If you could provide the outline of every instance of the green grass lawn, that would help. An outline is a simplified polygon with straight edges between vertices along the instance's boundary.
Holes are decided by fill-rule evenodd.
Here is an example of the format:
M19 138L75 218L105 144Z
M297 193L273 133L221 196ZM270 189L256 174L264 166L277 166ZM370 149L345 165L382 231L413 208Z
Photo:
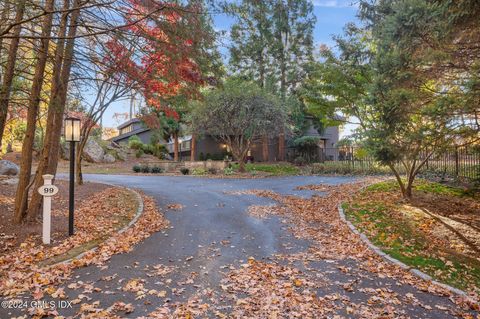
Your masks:
M247 163L246 168L247 172L254 174L257 172L261 172L268 173L273 176L296 175L300 174L301 170L296 166L286 163L273 164L263 163ZM234 171L238 171L239 165L237 164L233 164Z
M368 187L349 203L344 204L345 213L348 219L377 246L381 248L384 252L410 266L419 269L440 281L464 290L480 290L480 261L476 257L463 254L443 246L437 245L424 230L426 219L416 216L411 216L398 212L404 209L403 202L396 200L391 200L399 190L397 185L393 180L372 185ZM429 196L472 197L466 191L440 184L419 180L414 187L417 195L423 192Z

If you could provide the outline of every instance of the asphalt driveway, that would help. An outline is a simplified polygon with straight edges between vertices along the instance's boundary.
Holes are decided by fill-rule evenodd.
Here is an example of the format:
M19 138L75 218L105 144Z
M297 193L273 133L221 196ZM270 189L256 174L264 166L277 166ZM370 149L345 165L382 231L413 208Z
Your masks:
M300 176L256 179L215 179L186 176L136 176L84 175L85 180L115 184L141 190L146 194L155 198L172 227L154 234L126 254L112 256L106 267L100 268L92 266L76 270L72 279L64 285L69 299L76 299L82 290L67 289L68 283L80 281L101 289L88 294L89 304L99 300L99 306L105 308L120 300L135 305L135 311L123 316L133 318L146 315L165 303L183 302L200 291L217 291L221 297L219 282L228 270L229 265L241 265L251 256L258 260L269 260L275 254L303 251L309 247L309 242L294 238L288 229L288 223L277 217L258 219L247 214L246 209L251 205L265 205L273 202L268 199L250 195L232 195L227 192L255 189L271 190L280 194L309 197L316 192L305 190L295 190L299 186L313 184L337 184L353 181L348 177L304 177ZM399 317L424 318L452 318L447 312L438 310L437 304L454 311L455 305L446 298L434 296L387 278L371 278L361 275L361 270L351 261L346 260L341 263L355 270L347 276L358 275L362 287L387 287L402 295L413 294L424 304L432 305L428 307L399 305ZM167 290L167 298L160 302L157 296L146 296L137 300L135 294L120 290L127 280L138 278L148 289ZM343 281L346 275L340 271L337 263L319 261L311 264L308 271L315 271L325 274L333 281ZM158 264L169 266L171 270L162 280L148 274ZM59 310L61 316L71 316L78 312L79 304L70 309ZM353 300L367 300L369 296L354 292L348 292ZM182 204L183 210L171 210L166 207L170 204ZM0 318L7 318L14 315L1 309ZM224 309L227 314L229 306L226 302ZM347 313L340 311L340 315L349 317Z

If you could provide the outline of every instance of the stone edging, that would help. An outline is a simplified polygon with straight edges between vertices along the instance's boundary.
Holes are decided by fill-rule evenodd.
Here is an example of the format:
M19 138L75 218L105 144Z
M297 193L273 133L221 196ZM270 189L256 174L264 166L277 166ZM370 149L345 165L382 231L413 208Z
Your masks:
M353 224L348 220L347 220L341 203L338 208L339 215L342 221L346 223L353 233L357 234L364 243L372 250L378 255L384 259L396 265L418 277L424 280L432 282L432 283L445 289L464 298L471 299L471 298L466 292L459 289L443 283L437 281L427 274L415 268L411 267L400 261L394 258L383 252L380 248L376 246L369 240L365 234L359 232Z
M136 198L138 203L138 207L134 217L133 218L129 223L116 233L116 234L120 234L124 232L132 226L139 218L143 213L144 209L144 205L143 200L141 196L138 192L134 190L129 188L116 185L102 182L101 184L103 184L108 185L113 187L122 188L131 192L135 195ZM96 246L75 256L66 260L50 265L50 266L54 266L62 264L66 264L76 259L80 259L88 253L93 252L97 250L99 245Z

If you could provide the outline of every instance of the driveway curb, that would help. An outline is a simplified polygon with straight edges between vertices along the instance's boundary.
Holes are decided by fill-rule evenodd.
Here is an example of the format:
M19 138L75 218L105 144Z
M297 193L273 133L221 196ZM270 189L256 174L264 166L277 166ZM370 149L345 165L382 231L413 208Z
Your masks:
M139 218L143 213L144 209L144 205L143 200L140 194L136 191L130 188L125 187L116 185L115 184L105 183L102 182L101 184L107 185L118 188L122 188L133 193L137 199L138 205L135 215L129 223L120 230L115 233L120 234L124 232L132 226ZM109 239L107 239L94 247L75 256L66 260L51 265L49 266L53 266L70 263L74 260L79 259L89 253L93 252L97 250L99 245Z
M407 270L414 275L424 280L429 281L434 284L443 288L454 294L458 295L465 298L474 303L477 303L464 291L459 289L443 283L439 282L435 280L429 275L415 268L411 267L400 261L390 256L384 252L377 246L372 243L367 237L366 235L358 231L354 225L348 220L347 220L341 203L340 205L339 203L338 208L339 215L342 221L346 223L353 233L357 234L364 243L372 250L378 255L384 259L400 267L405 270Z

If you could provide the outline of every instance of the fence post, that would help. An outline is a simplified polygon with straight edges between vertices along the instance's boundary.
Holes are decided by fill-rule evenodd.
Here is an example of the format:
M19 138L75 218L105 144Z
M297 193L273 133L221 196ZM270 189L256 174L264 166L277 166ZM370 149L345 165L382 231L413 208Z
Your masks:
M459 172L459 161L458 146L456 146L455 149L455 177L458 178Z

